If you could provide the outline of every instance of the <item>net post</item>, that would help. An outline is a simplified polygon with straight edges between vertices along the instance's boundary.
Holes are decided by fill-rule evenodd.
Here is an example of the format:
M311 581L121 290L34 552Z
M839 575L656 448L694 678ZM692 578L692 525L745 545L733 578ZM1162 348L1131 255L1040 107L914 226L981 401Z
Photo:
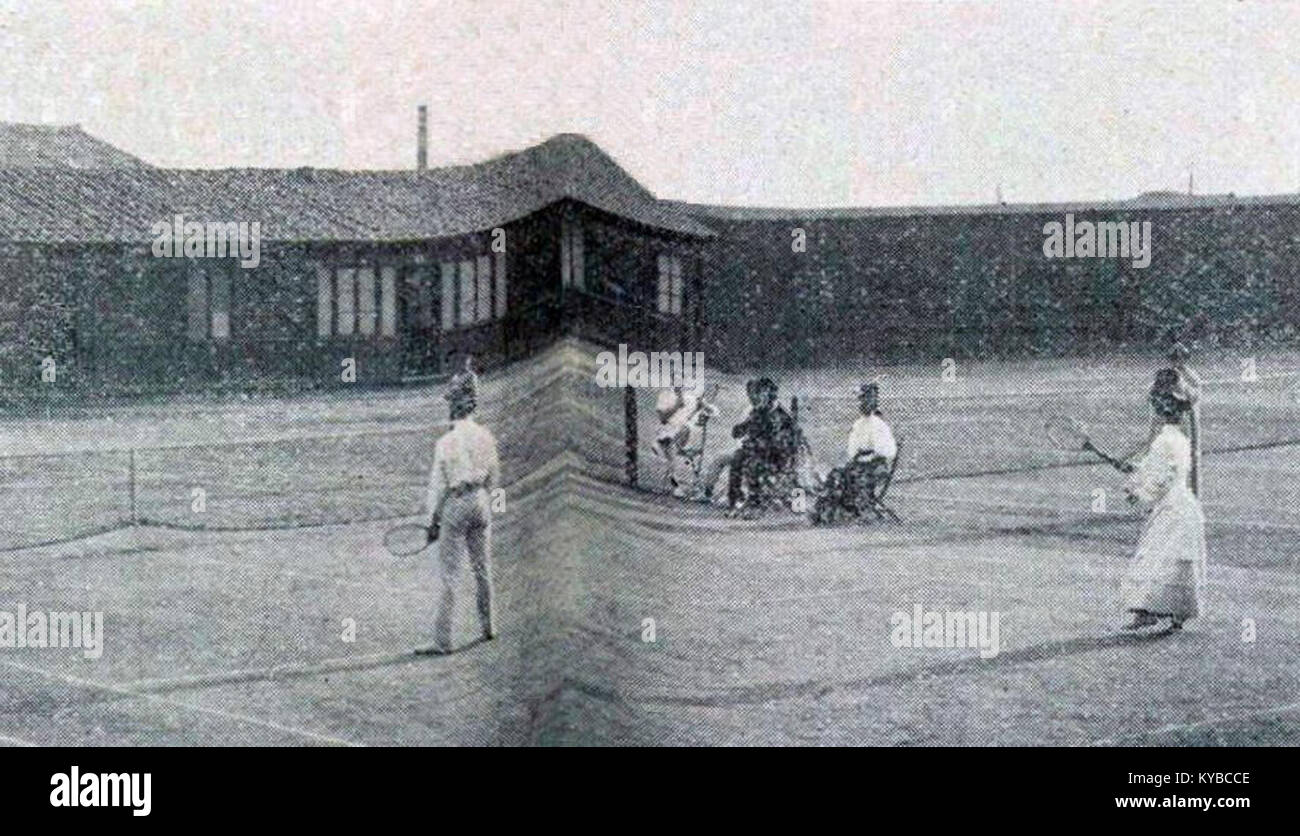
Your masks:
M625 472L627 483L632 487L636 487L638 482L638 408L635 388L631 386L624 386L623 391L625 427Z

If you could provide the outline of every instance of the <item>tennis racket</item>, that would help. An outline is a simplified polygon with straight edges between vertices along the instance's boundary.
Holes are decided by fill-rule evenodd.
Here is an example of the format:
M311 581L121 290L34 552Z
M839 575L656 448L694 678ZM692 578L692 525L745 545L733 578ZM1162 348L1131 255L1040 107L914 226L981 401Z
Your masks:
M385 534L383 540L385 549L394 556L408 556L420 553L438 538L438 530L436 526L432 528L419 524L404 524L388 530Z
M1066 416L1048 413L1044 415L1044 428L1048 438L1058 449L1074 451L1083 451L1091 453L1123 473L1131 473L1135 469L1133 465L1109 455L1095 447L1089 437L1083 424L1075 419Z

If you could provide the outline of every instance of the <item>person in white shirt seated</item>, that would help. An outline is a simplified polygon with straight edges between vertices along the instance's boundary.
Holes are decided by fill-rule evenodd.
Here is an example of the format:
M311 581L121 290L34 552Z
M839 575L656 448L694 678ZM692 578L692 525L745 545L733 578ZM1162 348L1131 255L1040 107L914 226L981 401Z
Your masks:
M864 519L864 513L872 509L879 515L877 500L878 487L890 472L898 449L892 430L881 414L879 407L879 385L870 381L859 388L859 408L861 415L854 423L847 442L847 463L833 469L827 474L809 515L812 524L829 524L846 519Z
M679 472L683 463L693 468L690 456L698 452L699 438L707 421L718 414L718 409L704 400L699 393L678 386L659 391L656 401L656 412L660 422L656 437L654 450L665 462L669 486L675 496L683 497L689 494L690 489L684 482L688 475Z
M873 381L861 385L859 392L859 410L861 415L855 422L849 434L847 445L847 461L844 469L847 493L855 505L861 512L874 505L878 487L888 475L897 452L897 444L891 428L882 416L879 406L879 385Z
M897 444L891 429L879 411L879 385L873 381L860 386L859 399L859 408L861 415L854 424L850 432L847 445L847 457L849 462L874 462L888 469L897 453Z

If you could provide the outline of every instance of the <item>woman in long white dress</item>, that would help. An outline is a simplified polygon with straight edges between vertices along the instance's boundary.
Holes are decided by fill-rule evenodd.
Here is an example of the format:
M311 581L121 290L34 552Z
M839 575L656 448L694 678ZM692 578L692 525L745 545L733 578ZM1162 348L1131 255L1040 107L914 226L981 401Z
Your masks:
M1179 396L1177 372L1168 368L1159 372L1149 398L1154 414L1164 423L1125 487L1130 503L1149 506L1137 548L1122 581L1122 604L1134 617L1125 629L1134 630L1156 625L1163 619L1169 619L1169 629L1176 630L1201 612L1206 574L1207 558L1203 509L1188 483L1193 461L1190 442L1180 427L1183 414L1191 405Z

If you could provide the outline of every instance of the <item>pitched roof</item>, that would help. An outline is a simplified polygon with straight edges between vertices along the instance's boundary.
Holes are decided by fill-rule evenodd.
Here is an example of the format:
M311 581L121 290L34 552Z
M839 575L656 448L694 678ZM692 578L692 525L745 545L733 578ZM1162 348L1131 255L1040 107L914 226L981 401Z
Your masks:
M0 169L25 168L64 167L76 169L97 169L138 168L146 165L143 161L83 131L79 125L49 125L0 122Z
M808 208L754 207L686 203L681 201L664 201L669 205L698 218L708 221L763 221L830 220L895 217L965 215L1059 214L1069 212L1118 212L1202 209L1271 205L1300 205L1300 192L1257 196L1238 196L1234 194L1191 195L1175 192L1158 191L1145 193L1129 199L1061 202L909 206Z
M593 143L581 136L564 134L522 151L506 154L478 164L422 171L347 171L323 169L152 169L87 171L53 168L0 170L0 240L47 242L112 242L146 243L152 240L151 225L180 213L196 221L259 221L263 241L402 241L451 236L486 230L522 217L562 199L572 199L650 227L696 236L711 236L709 228L677 208L657 200Z

